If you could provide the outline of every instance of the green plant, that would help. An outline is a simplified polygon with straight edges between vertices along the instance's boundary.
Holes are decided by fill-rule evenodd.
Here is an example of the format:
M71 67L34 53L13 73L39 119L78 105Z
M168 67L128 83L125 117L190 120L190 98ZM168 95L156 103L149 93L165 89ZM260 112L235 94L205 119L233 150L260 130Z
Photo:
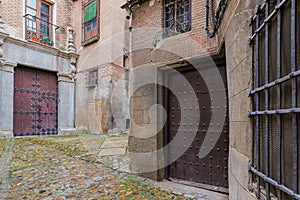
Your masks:
M42 41L42 43L46 44L50 44L48 45L53 46L54 42L49 38L43 38Z
M78 129L77 134L82 135L89 134L88 129L86 127L82 127Z
M67 50L65 46L61 46L60 49L62 51L66 51Z

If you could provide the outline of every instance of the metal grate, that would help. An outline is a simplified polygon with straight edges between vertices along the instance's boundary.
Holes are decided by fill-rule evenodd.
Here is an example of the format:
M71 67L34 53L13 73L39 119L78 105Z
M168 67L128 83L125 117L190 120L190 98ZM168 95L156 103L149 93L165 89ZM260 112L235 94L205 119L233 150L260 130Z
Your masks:
M175 32L181 33L189 31L191 28L191 5L190 0L165 0L164 3L164 28L168 29Z
M249 170L252 174L249 189L256 193L257 197L264 199L276 198L280 200L284 200L295 199L300 200L300 184L298 178L300 174L300 143L299 139L300 131L300 95L300 39L300 18L300 1L296 0L267 0L261 5L256 7L255 13L250 20L250 29L251 35L249 41L251 48L250 54L251 72L251 79L249 95L252 101L251 108L249 112L251 120L251 156L249 166Z

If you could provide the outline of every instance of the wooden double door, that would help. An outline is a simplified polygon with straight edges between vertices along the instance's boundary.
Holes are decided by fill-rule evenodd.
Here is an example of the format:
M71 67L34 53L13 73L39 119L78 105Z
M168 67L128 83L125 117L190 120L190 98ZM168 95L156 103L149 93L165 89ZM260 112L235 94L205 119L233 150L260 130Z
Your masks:
M56 135L58 132L57 115L58 117L58 89L57 78L56 73L45 71L40 70L22 66L18 66L15 68L14 85L14 123L13 130L14 136L21 136L44 135Z

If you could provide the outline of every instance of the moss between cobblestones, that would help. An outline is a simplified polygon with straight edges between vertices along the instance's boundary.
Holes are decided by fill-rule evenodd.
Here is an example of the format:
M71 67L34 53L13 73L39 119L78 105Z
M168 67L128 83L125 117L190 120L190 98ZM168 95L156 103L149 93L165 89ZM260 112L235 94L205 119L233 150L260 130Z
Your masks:
M0 139L0 158L5 147L6 143L7 140L5 139Z
M118 199L123 200L132 199L154 200L173 199L187 199L180 195L176 195L158 188L151 184L140 179L133 175L120 175L97 161L93 156L81 156L91 151L84 148L88 145L82 145L93 138L92 137L82 138L78 136L66 136L62 137L44 137L24 138L16 139L14 150L14 155L11 167L11 189L8 199L101 199L105 200ZM85 138L88 141L82 142Z
M30 138L29 142L33 144L37 144L42 146L46 146L46 147L55 149L60 151L64 154L70 157L76 157L82 160L89 162L97 163L99 162L96 158L94 154L87 149L82 142L81 139L80 135L70 135L68 136L47 137L42 137ZM100 138L98 142L102 144L104 140L104 138L102 139Z
M121 179L121 184L116 188L115 189L114 195L120 199L124 199L128 200L132 199L136 200L140 199L141 200L154 199L165 200L169 200L173 199L178 200L188 199L181 195L176 195L168 191L156 187L150 183L144 181L138 178L137 176L133 175L127 175Z

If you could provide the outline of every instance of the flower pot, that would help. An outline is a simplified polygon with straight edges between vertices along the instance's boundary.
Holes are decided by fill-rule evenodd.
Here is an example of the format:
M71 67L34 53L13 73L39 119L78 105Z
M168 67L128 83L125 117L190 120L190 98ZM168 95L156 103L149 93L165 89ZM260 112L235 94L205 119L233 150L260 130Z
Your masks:
M38 42L38 38L36 37L32 37L32 41L37 42Z
M43 43L47 46L51 45L47 42Z

